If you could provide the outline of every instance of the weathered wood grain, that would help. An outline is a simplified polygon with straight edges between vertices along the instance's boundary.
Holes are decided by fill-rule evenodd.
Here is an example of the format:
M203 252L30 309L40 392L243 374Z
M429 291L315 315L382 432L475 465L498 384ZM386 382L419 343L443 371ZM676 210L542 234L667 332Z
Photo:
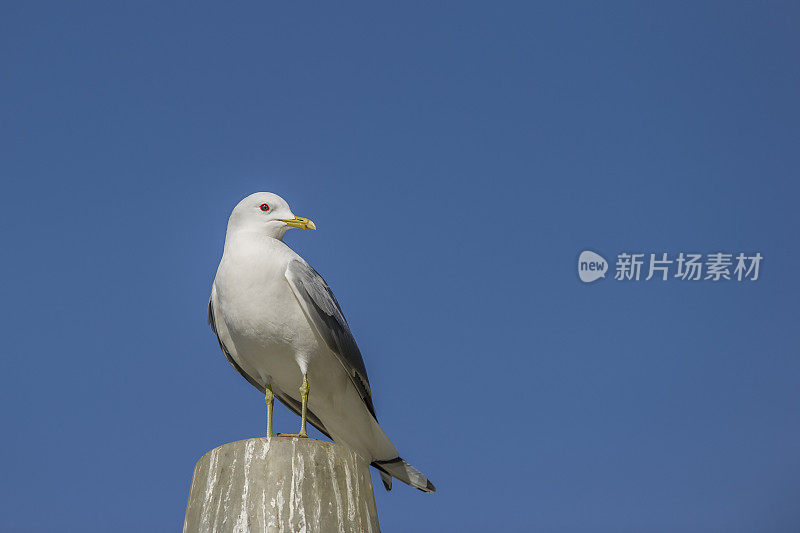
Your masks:
M361 457L346 447L324 441L286 437L248 439L223 445L205 454L198 462L194 471L183 529L184 533L305 532L379 532L379 527L369 467Z

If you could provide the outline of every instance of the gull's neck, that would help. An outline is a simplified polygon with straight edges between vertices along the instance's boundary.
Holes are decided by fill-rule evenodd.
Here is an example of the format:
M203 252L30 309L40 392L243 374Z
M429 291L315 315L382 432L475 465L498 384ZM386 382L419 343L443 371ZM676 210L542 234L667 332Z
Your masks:
M277 245L285 248L286 244L282 240L283 236L288 228L281 228L275 236L265 233L264 228L229 227L226 233L224 251L234 248L269 248Z

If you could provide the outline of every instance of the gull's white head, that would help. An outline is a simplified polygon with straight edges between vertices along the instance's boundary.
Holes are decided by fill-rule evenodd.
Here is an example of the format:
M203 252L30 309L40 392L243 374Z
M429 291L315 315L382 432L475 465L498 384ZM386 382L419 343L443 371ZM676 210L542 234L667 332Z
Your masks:
M228 232L244 230L257 232L281 240L286 230L293 227L303 229L317 229L311 220L301 217L295 216L284 199L275 194L267 192L258 192L248 196L239 202L231 213L228 224Z

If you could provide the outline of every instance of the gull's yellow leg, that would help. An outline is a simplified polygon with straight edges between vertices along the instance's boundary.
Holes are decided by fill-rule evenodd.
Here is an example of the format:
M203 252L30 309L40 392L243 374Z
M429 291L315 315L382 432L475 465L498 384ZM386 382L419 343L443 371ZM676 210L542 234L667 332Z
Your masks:
M301 412L301 428L298 437L307 437L306 425L307 419L307 407L308 399L310 388L309 382L306 373L303 377L303 382L300 388L301 398L302 403Z
M307 438L307 407L310 388L308 377L304 373L302 384L299 389L301 396L301 426L299 434L287 434L279 433L278 436L294 437Z
M267 408L267 435L270 439L273 435L273 417L274 395L270 387L267 385L265 393L265 401Z

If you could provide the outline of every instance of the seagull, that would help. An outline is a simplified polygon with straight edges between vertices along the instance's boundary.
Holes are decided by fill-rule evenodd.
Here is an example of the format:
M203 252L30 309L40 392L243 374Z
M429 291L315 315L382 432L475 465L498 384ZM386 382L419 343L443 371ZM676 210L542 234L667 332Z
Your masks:
M275 397L301 418L300 433L285 436L307 438L307 422L334 441L346 445L368 460L378 471L386 489L391 490L393 477L425 492L435 492L435 487L422 473L400 457L398 451L378 424L364 361L339 304L325 280L281 239L289 228L317 229L312 220L294 215L285 199L273 193L259 192L250 195L237 204L229 217L222 258L215 277L208 306L208 321L228 362L252 385L265 395L268 437L273 438L272 413Z

